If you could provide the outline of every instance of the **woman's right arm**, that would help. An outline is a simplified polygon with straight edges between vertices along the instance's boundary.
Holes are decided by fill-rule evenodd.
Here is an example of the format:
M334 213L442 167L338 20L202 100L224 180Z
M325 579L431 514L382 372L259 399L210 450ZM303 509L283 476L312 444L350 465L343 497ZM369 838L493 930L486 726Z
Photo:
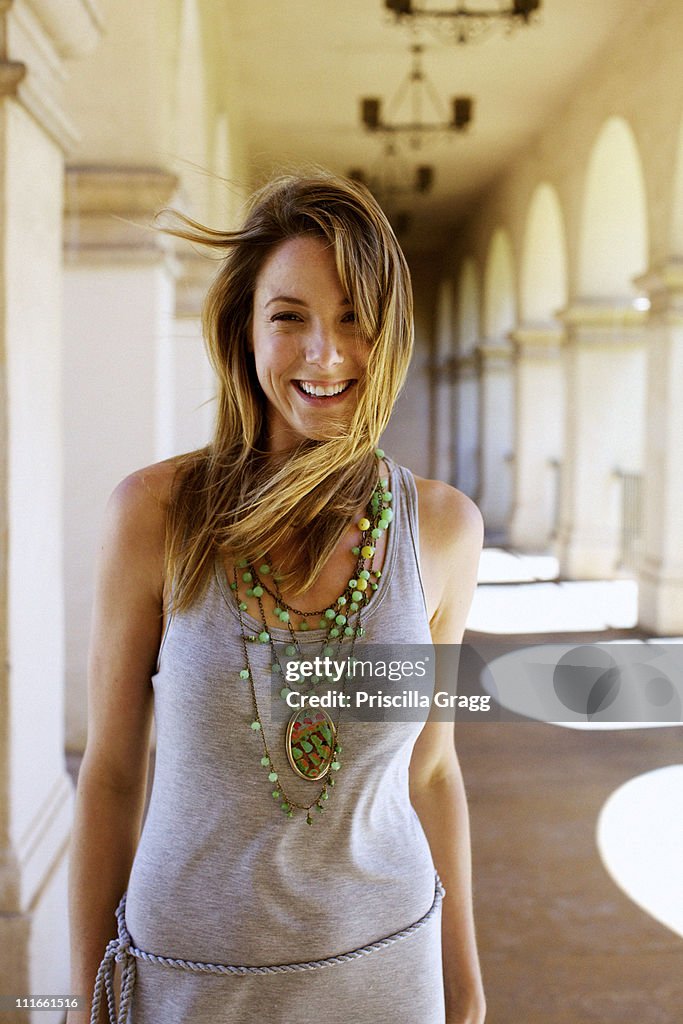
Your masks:
M151 682L161 638L164 574L164 537L168 487L171 476L169 464L160 464L127 477L115 490L108 503L97 570L88 670L88 728L87 745L79 773L70 853L69 894L71 956L71 993L86 996L86 1013L72 1011L66 1020L80 1024L89 1019L91 997L97 969L109 940L116 936L115 909L125 891L140 832L147 785L149 745L153 706Z

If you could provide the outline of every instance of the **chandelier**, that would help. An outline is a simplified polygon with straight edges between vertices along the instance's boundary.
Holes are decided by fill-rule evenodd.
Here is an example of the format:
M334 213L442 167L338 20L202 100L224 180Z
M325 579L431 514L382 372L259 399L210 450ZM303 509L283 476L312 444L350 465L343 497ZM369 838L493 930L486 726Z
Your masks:
M501 0L497 6L478 7L462 2L446 9L426 7L409 0L385 0L385 8L394 15L395 21L429 29L443 40L460 44L481 38L493 29L496 24L504 24L508 33L521 24L529 25L534 19L541 7L541 0Z
M424 195L431 191L435 176L433 166L424 164L411 169L401 157L392 141L387 141L383 149L381 162L368 173L360 168L354 168L348 171L348 177L365 185L386 209L393 211L402 200L415 196Z
M413 219L405 204L413 197L424 195L431 191L434 181L434 168L430 165L421 165L411 169L398 152L393 142L389 140L385 144L379 164L368 173L357 167L348 171L348 177L363 184L371 191L386 213L398 236L405 236L410 230Z
M423 47L416 44L411 47L413 58L411 69L388 105L387 119L382 116L382 101L377 97L364 97L361 101L361 117L363 124L368 131L407 138L412 148L419 149L424 138L464 131L471 121L473 102L470 97L461 96L451 99L450 113L444 106L435 88L423 70L422 63ZM432 112L429 120L428 111Z

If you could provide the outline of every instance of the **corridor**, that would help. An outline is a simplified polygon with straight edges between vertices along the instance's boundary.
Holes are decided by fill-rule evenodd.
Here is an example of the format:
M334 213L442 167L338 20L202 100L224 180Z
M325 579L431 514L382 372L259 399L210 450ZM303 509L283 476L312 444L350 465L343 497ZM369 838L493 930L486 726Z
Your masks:
M77 770L87 741L88 644L105 505L116 484L136 469L209 445L217 408L214 376L203 343L202 308L219 262L161 228L174 210L231 239L251 193L275 173L321 166L366 186L384 208L409 265L415 301L415 340L408 376L380 444L417 476L442 481L470 496L481 510L488 533L466 639L492 658L476 685L498 687L505 720L456 721L455 732L471 803L476 909L491 1024L679 1024L683 1002L683 772L681 712L672 697L667 721L610 722L602 710L567 722L552 669L565 648L613 646L647 660L659 643L683 652L683 103L681 0L348 0L344 5L322 0L6 0L0 4L0 243L0 994L68 991L67 868ZM528 680L516 679L514 658L545 657L543 710L527 714ZM668 679L642 678L651 710L664 708ZM20 1011L7 1024L62 1024L58 1014ZM608 671L595 692L610 698Z
M491 1024L651 1024L676 1024L683 1002L681 935L683 931L683 805L680 774L672 787L666 772L681 764L682 728L573 729L545 722L522 721L456 724L456 743L468 791L472 830L476 918ZM634 626L636 604L632 581L555 582L556 566L551 556L527 556L488 547L483 554L478 589L465 642L494 641L532 646L562 639L572 643L648 640L647 634ZM630 897L609 873L596 840L600 814L613 792L640 775L653 780L651 820L641 802L625 804L629 852L642 874L654 876L651 908L665 906L675 919L668 928ZM654 797L661 788L661 805Z

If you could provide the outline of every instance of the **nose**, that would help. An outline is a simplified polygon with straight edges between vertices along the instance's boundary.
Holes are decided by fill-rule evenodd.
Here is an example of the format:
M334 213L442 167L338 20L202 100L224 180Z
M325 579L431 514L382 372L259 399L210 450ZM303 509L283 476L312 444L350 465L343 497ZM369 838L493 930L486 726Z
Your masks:
M334 330L322 325L317 325L309 332L305 345L305 359L308 364L317 366L323 369L329 369L342 363L344 359L343 344Z

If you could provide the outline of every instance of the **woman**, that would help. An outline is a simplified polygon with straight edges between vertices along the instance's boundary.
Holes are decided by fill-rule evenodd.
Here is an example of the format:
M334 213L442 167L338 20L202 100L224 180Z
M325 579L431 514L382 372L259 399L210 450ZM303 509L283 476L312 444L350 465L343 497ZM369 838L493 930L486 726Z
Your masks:
M289 699L282 673L287 657L348 656L368 643L460 643L473 591L482 539L481 516L467 497L443 483L415 478L375 448L406 374L412 346L412 299L406 262L382 211L363 186L325 174L277 179L255 194L242 230L223 234L189 222L178 234L227 252L204 307L205 337L219 383L216 433L209 448L140 470L119 484L108 506L98 577L91 646L88 742L79 777L71 866L72 992L95 992L93 1019L115 1018L110 974L115 956L123 968L120 1016L137 1024L182 1022L308 1024L324 1015L336 1020L480 1024L485 1013L471 907L469 835L465 795L453 743L452 722L345 722L343 712L270 716L269 708ZM144 829L140 838L153 707L157 734L155 781Z

